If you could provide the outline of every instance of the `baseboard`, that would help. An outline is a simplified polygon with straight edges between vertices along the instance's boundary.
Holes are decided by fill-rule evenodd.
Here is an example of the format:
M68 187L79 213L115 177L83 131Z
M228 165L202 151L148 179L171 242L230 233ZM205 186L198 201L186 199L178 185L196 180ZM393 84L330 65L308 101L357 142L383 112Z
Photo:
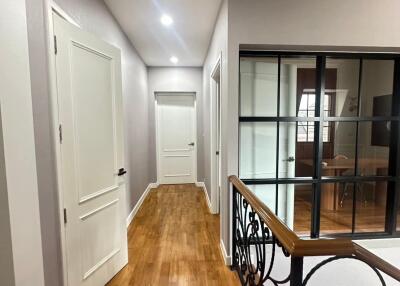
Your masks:
M128 216L126 220L126 225L128 228L137 213L141 206L151 189L156 188L158 187L158 183L150 183L142 195L139 200L134 207Z
M194 184L198 187L202 188L205 194L206 199L207 203L210 213L213 213L212 210L211 204L208 194L206 187L204 182L197 182Z
M154 188L158 188L160 184L157 182L155 183L150 183L149 185L151 189Z
M225 265L229 266L232 265L231 260L232 262L231 256L228 256L227 253L223 240L221 238L220 243L220 247L221 253L223 257L225 264Z

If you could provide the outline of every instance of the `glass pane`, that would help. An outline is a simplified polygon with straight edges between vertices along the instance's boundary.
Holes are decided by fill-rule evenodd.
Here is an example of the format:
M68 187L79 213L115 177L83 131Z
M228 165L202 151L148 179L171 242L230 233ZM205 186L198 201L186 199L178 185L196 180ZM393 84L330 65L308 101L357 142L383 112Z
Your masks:
M307 142L307 128L306 130L307 126L305 125L298 125L298 129L297 140L299 142Z
M268 185L247 185L248 188L274 213L276 212L276 185L274 184L270 184Z
M380 122L359 122L359 129L358 174L362 176L379 175L387 175L388 173L389 152L390 134L390 122L386 121Z
M314 135L314 124L312 123L308 123L308 133L307 131L308 140L306 141L313 141Z
M393 89L394 67L394 60L364 60L363 63L362 82L361 93L361 116L390 116L391 114L392 97Z
M276 123L267 123L263 122L257 123L246 123L240 123L240 167L239 172L241 178L276 178L276 145L277 127Z
M303 116L306 114L304 113L299 114L299 110L307 111L311 104L312 108L314 108L315 104L316 74L316 61L315 57L299 57L297 58L281 58L280 96L280 116ZM311 100L309 97L311 94Z
M283 184L278 186L278 199L276 200L276 184L268 184L266 185L246 185L269 209L275 213L277 212L280 219L290 228L300 234L310 236L311 217L312 184ZM276 205L276 201L278 202L278 206Z
M307 117L308 115L308 114L307 110L299 110L298 115L298 117Z
M352 233L353 198L354 183L327 183L321 185L322 190L321 195L321 202L320 225L321 234Z
M272 58L267 57L263 58L242 58L240 62L240 116L277 116L277 100L278 78L278 62L277 58Z
M313 137L308 137L309 129L314 127L308 125L308 122L280 122L279 143L279 177L282 178L305 177L311 177L313 174L313 156L314 148ZM310 142L306 141L309 139L311 140Z
M322 167L323 171L322 176L354 176L356 143L356 123L352 122L329 122L333 128L327 127L323 127L324 137L325 138L330 140L324 140L323 149L323 160Z
M308 95L306 94L302 94L300 102L299 110L307 110L308 108Z
M296 122L280 122L279 143L279 178L292 178L296 176L311 177L313 173L313 162L312 158L313 150L313 142L302 143L307 141L306 133L307 123L299 122L297 129L297 143L296 140ZM303 150L307 150L308 155L297 151L298 146L304 144L309 145Z
M283 185L281 186L279 194L286 191L286 195L287 201L282 203L287 207L281 207L282 211L286 211L286 219L287 225L295 231L298 235L302 235L309 236L311 231L311 220L312 198L312 184L299 184L295 185ZM293 208L293 199L294 201L294 211Z
M325 87L326 91L324 106L324 110L329 110L329 116L344 117L357 116L358 98L359 74L359 67L360 61L353 59L336 59L328 58L326 64L327 68L326 73Z
M324 105L324 110L329 112L331 109L331 102L333 95L331 94L325 94Z
M357 200L356 209L355 232L383 232L385 229L386 205L387 199L387 182L363 182L357 184L357 195L356 202Z

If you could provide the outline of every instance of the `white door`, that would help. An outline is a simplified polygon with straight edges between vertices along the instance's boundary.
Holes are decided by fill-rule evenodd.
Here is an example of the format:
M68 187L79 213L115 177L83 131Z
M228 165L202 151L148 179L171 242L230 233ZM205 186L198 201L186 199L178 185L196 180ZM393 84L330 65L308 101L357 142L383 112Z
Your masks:
M87 285L100 286L108 282L127 262L127 244L125 190L124 172L117 171L124 167L123 156L123 135L120 50L83 31L54 14L54 30L57 44L56 63L58 98L60 130L61 174L64 207L66 211L65 236L68 286Z
M157 121L158 171L158 182L162 184L170 184L193 183L196 181L196 121L195 98L195 94L178 94L166 93L168 94L157 93L157 114Z

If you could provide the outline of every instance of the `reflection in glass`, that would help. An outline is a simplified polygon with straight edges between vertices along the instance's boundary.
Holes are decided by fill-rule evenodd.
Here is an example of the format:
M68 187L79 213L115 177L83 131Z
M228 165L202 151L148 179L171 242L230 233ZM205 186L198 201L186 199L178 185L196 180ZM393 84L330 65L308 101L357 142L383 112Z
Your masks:
M315 111L316 69L316 61L315 57L305 57L303 58L281 58L281 65L280 90L280 116L313 117L312 106ZM306 113L309 106L310 108L310 113ZM307 96L303 99L303 95Z
M278 81L278 60L274 57L267 57L263 58L242 58L240 62L240 116L277 116L277 103Z
M266 205L271 211L275 213L276 209L276 188L275 184L268 184L266 185L247 185L248 188Z
M314 145L312 141L305 143L299 139L298 126L305 122L282 122L278 124L280 129L279 134L279 177L282 178L305 177L311 177L313 174L313 151ZM296 124L297 126L297 135L296 132Z
M326 76L325 89L326 95L324 105L324 109L329 111L329 115L325 113L325 116L346 117L357 116L358 106L358 96L359 74L359 69L360 61L357 59L336 59L328 58L326 62L327 69L326 70Z
M353 198L354 183L326 183L321 185L321 202L320 225L321 234L352 233Z
M272 184L270 185L248 185L249 189L273 212L278 213L278 217L290 228L300 235L310 236L311 218L312 192L312 184L281 184L278 188L278 198L276 198L276 186ZM277 201L278 205L275 205Z
M359 122L358 165L358 174L362 176L381 175L387 175L388 173L389 152L390 134L390 122L386 121L380 121L376 122Z
M323 144L323 161L322 166L323 176L354 176L355 160L357 126L355 122L324 122L326 123L330 123L333 128L328 128L329 136L329 140Z
M309 236L311 231L311 220L312 198L312 194L313 192L311 184L298 184L296 185L284 185L280 186L283 190L286 186L287 199L287 208L288 212L287 213L286 218L288 222L293 222L292 224L288 223L288 226L292 228L298 235L302 235ZM291 202L294 198L294 210L290 212L291 208Z
M267 123L263 122L257 123L252 123L242 122L240 125L240 164L239 173L241 178L276 178L276 123Z
M361 116L391 116L392 95L393 91L394 67L394 60L363 60L362 80L361 91Z
M363 182L357 184L357 201L355 221L355 232L383 232L385 229L386 205L387 201L387 182Z
M296 137L295 152L288 152L295 154L295 177L309 177L313 176L314 168L313 160L314 156L314 150L315 146L313 138L310 133L314 133L314 122L296 122L297 126L296 130L297 132ZM289 130L293 127L292 123L281 123L281 126L288 126L285 128ZM311 139L305 142L304 137ZM285 153L284 152L285 148L283 150L280 145L281 152ZM289 138L288 144L290 144L291 137L287 137ZM280 137L284 137L285 134L280 135ZM282 154L281 158L286 158ZM280 163L284 164L285 160ZM288 156L288 160L289 159L292 156ZM290 161L288 161L289 165Z

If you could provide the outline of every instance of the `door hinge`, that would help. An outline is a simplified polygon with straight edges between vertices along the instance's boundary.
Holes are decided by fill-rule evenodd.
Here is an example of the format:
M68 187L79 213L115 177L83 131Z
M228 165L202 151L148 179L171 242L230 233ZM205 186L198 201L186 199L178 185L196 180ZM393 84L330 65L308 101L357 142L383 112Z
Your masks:
M60 123L59 128L59 135L60 145L62 143L63 137L62 130L62 126Z
M58 36L54 35L54 52L56 56L58 51L57 42L57 37Z
M63 211L64 219L64 224L68 223L67 222L67 210L65 207Z

